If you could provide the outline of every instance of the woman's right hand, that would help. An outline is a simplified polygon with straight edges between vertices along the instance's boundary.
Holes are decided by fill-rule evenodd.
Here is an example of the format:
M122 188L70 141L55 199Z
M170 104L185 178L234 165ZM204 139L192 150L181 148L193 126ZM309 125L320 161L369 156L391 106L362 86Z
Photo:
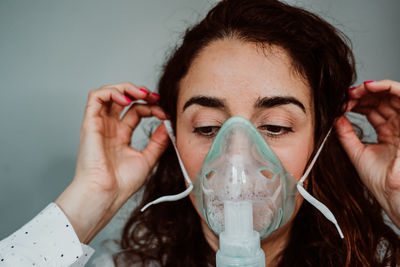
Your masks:
M147 147L142 151L138 151L130 146L132 135L141 118L154 116L162 120L166 120L166 115L160 107L154 104L158 101L157 95L149 92L148 89L139 88L129 83L122 83L105 87L90 92L81 131L80 142L75 178L77 182L93 187L98 190L113 194L123 195L127 198L137 191L143 184L149 173L168 144L168 136L162 123L151 138ZM143 99L149 104L133 104L120 120L123 108L131 103L131 99Z
M130 146L131 138L134 130L142 117L154 116L162 120L167 119L166 115L159 106L155 105L158 99L158 94L150 93L148 89L139 88L130 83L123 83L103 87L99 89L90 91L81 130L79 150L75 176L72 183L59 197L56 202L68 217L81 241L88 243L108 222L129 197L137 191L144 183L149 173L155 165L158 159L168 145L168 137L167 132L163 124L159 126L151 137L150 142L144 150L138 151ZM148 104L135 103L126 111L122 118L120 118L123 108L133 102L129 99L145 100Z

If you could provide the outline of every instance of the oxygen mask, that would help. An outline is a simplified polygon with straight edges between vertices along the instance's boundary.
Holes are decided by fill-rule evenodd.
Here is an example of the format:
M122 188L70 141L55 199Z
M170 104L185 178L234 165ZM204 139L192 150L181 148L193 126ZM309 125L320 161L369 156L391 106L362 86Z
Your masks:
M174 135L169 121L164 121L171 139L174 145L183 174L188 186L186 190L180 194L161 197L143 207L142 211L151 205L166 201L175 201L187 196L194 189L198 208L206 220L208 225L220 239L220 248L217 254L217 266L221 267L230 266L265 266L265 256L260 247L260 239L266 238L289 220L294 212L297 194L299 193L311 204L324 214L327 219L334 223L342 239L343 235L334 216L327 207L312 196L303 188L303 183L311 170L330 132L326 136L302 177L297 182L285 169L264 138L249 120L242 117L231 117L222 126L215 137L213 142L200 170L196 176L194 186L186 171L177 149Z

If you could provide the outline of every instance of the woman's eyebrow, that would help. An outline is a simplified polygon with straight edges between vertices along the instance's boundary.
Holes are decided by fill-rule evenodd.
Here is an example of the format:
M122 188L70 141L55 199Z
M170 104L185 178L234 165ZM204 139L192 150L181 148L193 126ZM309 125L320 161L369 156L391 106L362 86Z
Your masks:
M276 97L268 97L258 98L255 104L255 108L269 108L281 105L292 104L296 105L301 108L301 110L306 114L306 110L304 106L300 101L293 97L274 96ZM193 96L184 104L182 112L190 106L196 104L207 107L218 108L225 108L226 106L222 100L214 97L204 96Z
M276 97L265 97L257 99L256 103L254 104L255 108L269 108L281 105L292 104L296 105L301 108L304 113L306 113L306 110L304 106L300 101L293 97L274 96Z
M220 108L225 108L225 105L223 101L219 99L214 97L202 96L195 96L191 98L184 104L182 112L186 110L185 109L194 104L196 104L207 107Z

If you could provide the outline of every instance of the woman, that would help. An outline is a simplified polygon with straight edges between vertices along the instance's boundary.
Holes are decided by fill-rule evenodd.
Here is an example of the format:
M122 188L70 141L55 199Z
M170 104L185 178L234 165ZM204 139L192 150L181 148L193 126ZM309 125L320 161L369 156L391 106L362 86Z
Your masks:
M162 196L180 193L187 188L173 147L169 141L165 127L162 123L153 134L147 147L141 152L130 147L131 134L142 117L155 116L161 120L170 119L175 132L177 148L190 178L194 181L215 136L225 121L233 116L241 116L251 121L263 136L288 172L298 181L333 124L334 128L305 183L305 189L330 209L335 216L344 235L342 240L334 226L298 195L293 215L289 221L260 243L266 257L266 266L395 266L400 263L400 239L384 222L382 211L386 213L396 226L400 227L400 181L398 151L399 139L400 83L388 80L368 81L349 89L356 77L353 56L342 34L320 18L306 11L273 0L229 0L221 2L211 10L205 19L185 33L183 42L166 64L158 86L160 95L128 83L106 86L90 92L81 131L79 153L74 180L55 202L67 216L81 242L87 244L108 222L129 197L145 184L143 200L125 225L120 245L124 251L114 256L115 265L215 266L215 253L218 248L218 239L199 212L194 195L176 202L167 202L152 206L142 213L140 209L146 204ZM378 144L365 145L360 142L348 120L342 114L351 110L365 114L377 132ZM133 104L120 120L123 109L136 99L145 100L147 104Z

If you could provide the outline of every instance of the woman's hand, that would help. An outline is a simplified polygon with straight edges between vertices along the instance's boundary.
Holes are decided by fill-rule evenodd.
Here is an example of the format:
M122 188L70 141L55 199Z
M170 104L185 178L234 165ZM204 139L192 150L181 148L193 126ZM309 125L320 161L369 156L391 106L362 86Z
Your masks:
M374 195L380 204L396 226L400 229L400 83L388 80L381 80L383 81L366 82L354 88L351 88L350 95L350 99L347 111L352 111L366 115L367 118L374 128L377 134L378 144L364 145L356 135L348 119L343 116L339 118L335 126L340 140L343 146L359 174L363 182Z
M132 134L142 117L148 117L155 116L162 120L166 119L166 115L159 106L154 105L158 99L154 94L148 93L129 83L123 83L104 87L90 92L81 131L80 142L75 178L79 182L90 185L103 192L121 194L127 199L142 186L147 176L166 147L168 139L164 126L161 124L152 137L147 147L142 151L138 151L130 146ZM141 99L150 104L133 104L120 120L123 108L131 103L131 99Z
M158 159L167 146L168 138L166 130L163 124L158 127L152 136L145 150L139 151L130 146L131 138L133 132L142 117L155 116L162 120L166 119L166 115L159 106L155 105L158 99L158 94L150 93L147 89L139 88L130 83L122 83L103 87L97 90L90 91L81 130L79 151L75 175L72 183L59 197L56 202L68 217L81 241L88 243L107 223L132 194L136 192L144 183L149 173L155 165ZM130 99L145 100L148 104L135 103L120 117L124 107L129 105L133 101Z

